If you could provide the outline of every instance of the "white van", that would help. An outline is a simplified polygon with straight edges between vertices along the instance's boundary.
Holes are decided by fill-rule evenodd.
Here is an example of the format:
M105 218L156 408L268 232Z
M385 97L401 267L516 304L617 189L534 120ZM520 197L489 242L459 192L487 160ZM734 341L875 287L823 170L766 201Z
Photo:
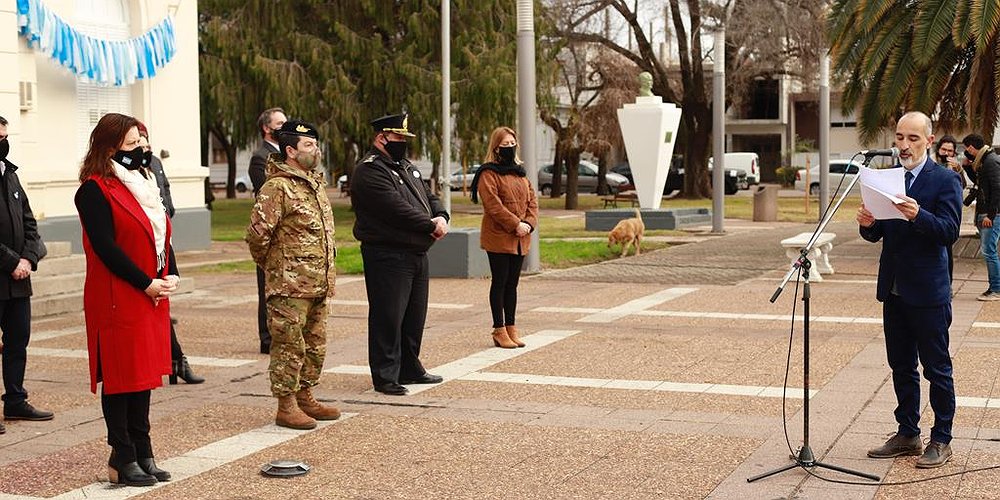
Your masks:
M732 169L740 170L746 172L747 186L742 189L749 189L750 185L760 184L759 159L757 153L747 152L733 152L731 153L725 153L725 167L727 170ZM709 158L708 167L711 170L713 163L713 158Z

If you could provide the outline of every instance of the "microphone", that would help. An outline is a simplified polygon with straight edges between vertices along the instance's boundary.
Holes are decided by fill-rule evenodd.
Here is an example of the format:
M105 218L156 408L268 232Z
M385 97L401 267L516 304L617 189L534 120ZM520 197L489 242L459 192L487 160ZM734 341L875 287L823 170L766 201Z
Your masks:
M888 149L881 149L863 150L859 153L867 158L871 158L877 156L892 156L894 157L899 155L900 151L897 147L893 147Z

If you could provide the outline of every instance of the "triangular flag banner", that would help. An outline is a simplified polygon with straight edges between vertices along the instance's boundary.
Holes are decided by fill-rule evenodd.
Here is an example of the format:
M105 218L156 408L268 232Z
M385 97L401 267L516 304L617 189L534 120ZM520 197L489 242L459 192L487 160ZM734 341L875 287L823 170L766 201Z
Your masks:
M173 19L169 16L140 36L124 40L112 40L100 39L81 33L52 12L39 0L17 0L17 6L19 33L28 41L29 46L38 48L76 74L100 84L115 86L131 85L136 79L151 78L172 59L176 52L176 48Z

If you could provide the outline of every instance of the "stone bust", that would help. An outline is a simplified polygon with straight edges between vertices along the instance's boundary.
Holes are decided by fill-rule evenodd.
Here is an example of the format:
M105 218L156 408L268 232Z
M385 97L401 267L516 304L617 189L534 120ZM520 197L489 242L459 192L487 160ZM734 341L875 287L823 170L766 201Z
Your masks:
M652 75L648 72L642 72L638 75L639 89L639 96L651 96L653 95L651 90L653 81Z

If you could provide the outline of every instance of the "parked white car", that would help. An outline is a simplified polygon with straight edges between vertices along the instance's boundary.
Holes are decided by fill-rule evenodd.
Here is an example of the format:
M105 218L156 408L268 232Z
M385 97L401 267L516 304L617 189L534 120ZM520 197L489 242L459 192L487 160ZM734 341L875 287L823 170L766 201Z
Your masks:
M843 190L852 180L857 175L862 164L858 162L852 162L847 159L834 159L830 161L829 178L831 193L839 184ZM809 169L808 182L809 195L818 195L820 190L820 165L816 164ZM795 188L799 190L805 190L807 181L806 169L799 169L796 173Z
M235 188L237 192L242 193L253 189L253 186L251 180L247 174L236 176L235 181Z
M725 167L727 170L734 169L742 171L746 173L747 186L742 189L749 189L750 185L756 185L760 183L760 167L758 154L750 152L734 152L730 153L725 153ZM708 167L711 170L713 166L713 158L709 158Z

